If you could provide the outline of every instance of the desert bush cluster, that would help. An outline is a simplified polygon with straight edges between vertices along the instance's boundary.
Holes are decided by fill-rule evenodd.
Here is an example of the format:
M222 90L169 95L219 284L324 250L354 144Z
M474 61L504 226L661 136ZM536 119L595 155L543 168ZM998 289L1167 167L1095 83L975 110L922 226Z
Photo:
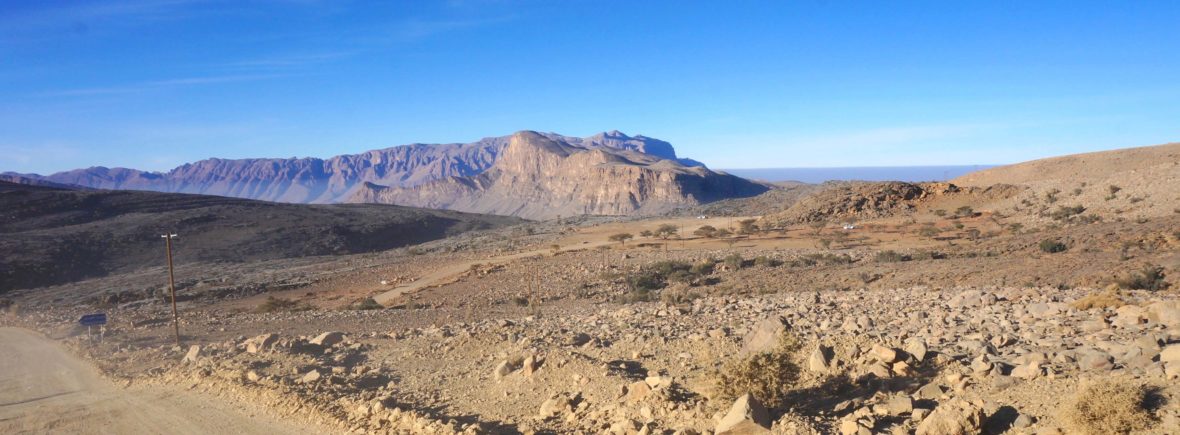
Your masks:
M791 334L782 334L776 347L768 351L729 361L715 374L718 398L724 403L732 400L747 393L751 394L767 407L773 409L785 408L787 397L799 379L800 369L794 360L801 347L800 341Z
M1153 415L1147 410L1150 390L1147 386L1121 381L1102 381L1082 388L1073 400L1065 404L1061 411L1061 416L1074 433L1090 435L1125 434L1133 431L1146 429L1153 424Z

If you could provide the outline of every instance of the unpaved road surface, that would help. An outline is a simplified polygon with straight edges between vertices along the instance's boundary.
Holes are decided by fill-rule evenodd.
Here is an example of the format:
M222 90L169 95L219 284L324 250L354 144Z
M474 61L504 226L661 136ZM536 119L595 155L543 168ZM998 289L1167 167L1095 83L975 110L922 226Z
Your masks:
M137 434L199 434L220 433L255 434L315 433L319 431L276 420L247 405L227 403L192 392L156 386L135 387L127 389L117 388L101 377L95 368L67 352L56 343L28 330L16 328L0 328L0 434L84 433Z

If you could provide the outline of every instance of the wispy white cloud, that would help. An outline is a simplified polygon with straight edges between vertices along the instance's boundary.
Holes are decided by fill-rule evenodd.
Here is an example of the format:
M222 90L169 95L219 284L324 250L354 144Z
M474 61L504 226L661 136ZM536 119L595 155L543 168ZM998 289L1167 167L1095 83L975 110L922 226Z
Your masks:
M193 77L176 78L105 87L98 87L71 89L46 92L41 95L49 97L67 97L124 94L138 93L177 87L251 81L267 80L292 76L292 74L249 74L245 75L232 75Z
M403 22L396 27L395 36L403 40L413 40L450 32L510 22L516 19L516 15L503 15L505 16L468 19L434 20L411 19Z
M92 24L108 22L124 25L131 25L142 22L181 18L186 14L186 7L201 2L201 0L127 0L129 1L69 2L59 6L44 7L38 2L33 2L37 5L22 10L13 8L0 16L0 28L6 40L18 40L22 39L34 41L62 33L87 33Z
M42 167L41 163L48 161L55 161L72 160L80 155L79 149L71 145L54 142L34 144L0 144L0 172L11 171L23 171L36 170Z
M236 69L279 69L292 68L324 63L343 59L357 54L358 50L340 50L326 52L280 55L266 56L223 63L218 66Z

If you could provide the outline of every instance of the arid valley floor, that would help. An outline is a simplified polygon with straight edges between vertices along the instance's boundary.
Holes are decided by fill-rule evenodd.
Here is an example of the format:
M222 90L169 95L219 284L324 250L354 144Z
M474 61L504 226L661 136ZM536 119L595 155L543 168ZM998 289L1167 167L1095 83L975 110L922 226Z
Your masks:
M182 345L175 345L165 266L161 264L63 284L17 289L3 294L0 433L77 432L82 425L133 424L151 433L309 433L924 434L1180 433L1180 145L1165 146L1055 159L987 170L945 183L832 183L814 186L787 186L756 196L646 217L584 217L503 223L420 244L379 251L231 262L186 261L176 267ZM89 337L78 316L103 311L111 318L101 340Z

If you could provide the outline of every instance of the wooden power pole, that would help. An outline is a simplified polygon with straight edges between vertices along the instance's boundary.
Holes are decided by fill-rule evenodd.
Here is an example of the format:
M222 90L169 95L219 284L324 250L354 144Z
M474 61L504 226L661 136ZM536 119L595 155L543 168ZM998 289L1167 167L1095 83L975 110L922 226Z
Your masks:
M172 312L173 313L175 340L177 346L180 346L180 340L178 320L178 314L174 281L174 273L172 253L172 239L178 236L175 234L165 234L160 236L165 239L166 243L167 260L169 276L169 287L171 296Z

